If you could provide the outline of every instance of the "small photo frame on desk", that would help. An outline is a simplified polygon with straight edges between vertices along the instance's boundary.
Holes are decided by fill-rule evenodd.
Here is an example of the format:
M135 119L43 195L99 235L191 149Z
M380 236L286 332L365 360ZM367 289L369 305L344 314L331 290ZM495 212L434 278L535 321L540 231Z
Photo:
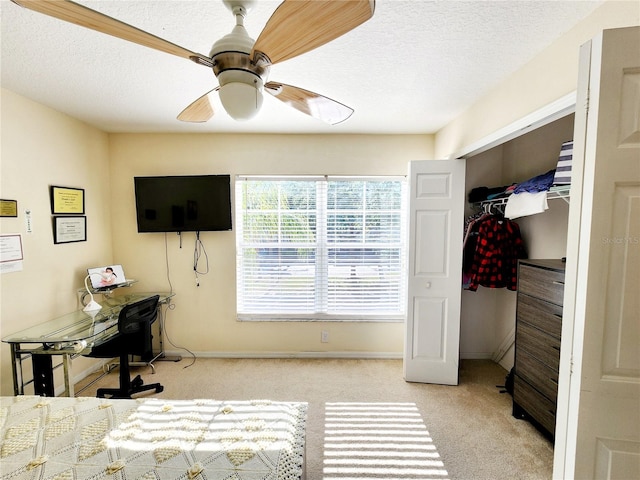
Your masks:
M87 237L87 231L86 216L54 216L53 219L54 244L78 242L86 241Z
M51 186L50 196L51 194L51 209L53 215L64 214L83 215L85 211L84 189L58 186Z

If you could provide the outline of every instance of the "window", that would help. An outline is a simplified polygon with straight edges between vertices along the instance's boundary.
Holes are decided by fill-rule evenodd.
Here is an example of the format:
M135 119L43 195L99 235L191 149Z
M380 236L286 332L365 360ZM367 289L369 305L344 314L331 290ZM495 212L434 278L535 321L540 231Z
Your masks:
M345 177L238 177L236 181L237 307L239 320L335 320L400 321L404 318L406 283L405 275L406 199L404 178L390 177L361 178Z

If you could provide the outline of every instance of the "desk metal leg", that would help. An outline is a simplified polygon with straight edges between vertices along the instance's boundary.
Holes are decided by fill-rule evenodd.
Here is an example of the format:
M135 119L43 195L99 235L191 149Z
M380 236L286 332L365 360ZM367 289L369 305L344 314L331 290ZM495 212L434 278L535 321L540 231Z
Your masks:
M12 343L10 344L11 354L11 361L14 390L14 395L22 395L24 394L22 378L22 371L21 356L17 351L19 344ZM20 364L19 368L20 370L20 382L18 379L18 367L17 362L21 363Z
M72 379L72 355L65 353L63 356L64 382L65 380L65 395L68 397L75 397L74 389L74 385Z

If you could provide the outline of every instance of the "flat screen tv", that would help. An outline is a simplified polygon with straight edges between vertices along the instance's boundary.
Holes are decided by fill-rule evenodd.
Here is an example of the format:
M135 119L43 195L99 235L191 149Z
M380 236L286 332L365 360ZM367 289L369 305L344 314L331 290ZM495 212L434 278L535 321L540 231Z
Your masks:
M195 175L193 176L170 176L134 177L138 232L155 232L220 231L231 230L232 226L230 188L230 175Z

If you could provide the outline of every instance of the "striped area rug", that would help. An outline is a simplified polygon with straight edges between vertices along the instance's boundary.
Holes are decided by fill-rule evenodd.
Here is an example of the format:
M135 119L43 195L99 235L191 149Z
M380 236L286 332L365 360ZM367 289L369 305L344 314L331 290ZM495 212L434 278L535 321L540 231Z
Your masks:
M409 480L448 479L448 474L415 403L366 403L340 402L325 404L325 422L323 480L363 480L398 479Z

